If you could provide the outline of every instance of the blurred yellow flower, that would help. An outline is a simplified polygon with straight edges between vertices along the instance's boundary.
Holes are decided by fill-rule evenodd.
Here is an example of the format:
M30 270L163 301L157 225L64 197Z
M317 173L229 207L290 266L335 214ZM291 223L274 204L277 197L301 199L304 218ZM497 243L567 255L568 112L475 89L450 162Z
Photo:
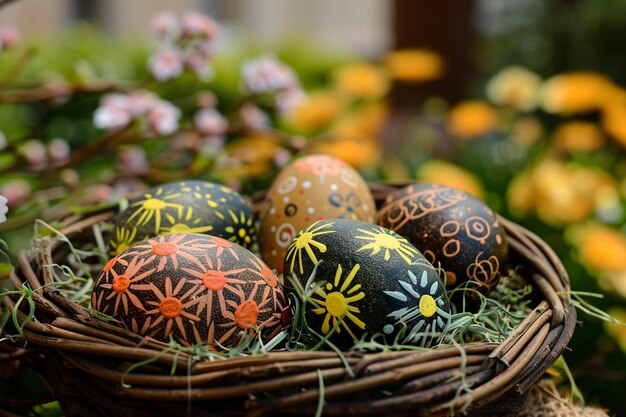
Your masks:
M387 94L390 88L390 82L385 73L378 67L374 65L366 63L359 63L341 68L335 71L333 79L336 90L343 95L357 99L374 100L379 99Z
M331 131L340 136L378 136L383 129L389 113L389 108L385 103L379 102L375 102L359 107L357 110L344 115L331 127Z
M604 143L604 136L596 124L588 122L575 121L564 123L557 127L552 137L553 144L557 150L573 152L587 152L595 150L601 147Z
M408 49L404 50L391 51L385 58L384 63L390 78L396 80L406 82L422 82L429 81L440 78L444 72L444 62L440 55L435 52L425 49Z
M306 99L296 105L291 111L287 117L287 122L294 128L299 131L308 132L324 127L333 121L340 113L342 109L342 103L335 93L325 91L320 91L309 94Z
M380 143L374 137L361 136L345 137L337 136L329 139L317 140L310 142L307 148L307 153L321 153L333 156L342 160L355 168L360 169L370 167L379 162L382 154Z
M271 173L274 168L274 156L282 149L278 139L270 133L255 133L255 134L237 139L228 144L226 149L229 157L225 167L215 170L220 174L225 177L244 179L257 176L263 176Z
M449 111L446 122L447 129L450 134L460 139L473 139L488 133L496 127L498 120L498 114L495 108L483 101L465 101L458 104Z
M602 119L602 126L607 133L619 143L623 146L626 146L626 102L613 102L611 106L606 106L603 112Z
M520 143L528 147L540 140L543 133L543 126L537 118L532 116L524 116L526 117L521 117L513 124L513 137Z
M598 223L589 223L591 224L579 225L568 231L568 237L576 247L582 264L594 271L607 272L626 272L626 237L618 230L608 226Z
M618 198L617 186L614 180L605 172L597 168L590 168L571 163L566 164L556 160L544 159L535 166L522 173L510 183L507 193L508 206L515 215L522 216L533 210L546 223L558 225L576 223L586 219L593 213L602 209Z
M484 190L478 178L469 172L458 166L451 163L440 160L432 160L422 165L417 172L417 178L423 181L445 185L455 187L464 191L478 198L483 199L485 195Z
M621 349L626 352L626 327L616 323L609 322L605 322L604 326L608 334L612 336L617 342ZM616 308L607 311L611 316L618 320L622 323L626 323L626 309Z
M487 84L486 89L487 97L494 103L510 107L518 110L527 111L534 109L537 103L537 97L540 85L542 80L537 74L523 67L517 66L510 66L500 71L491 78Z
M600 74L592 72L573 72L554 76L545 81L541 89L540 98L543 108L546 112L551 113L567 114L590 111L598 109L602 106L604 101L612 95L615 88L611 81L604 76Z

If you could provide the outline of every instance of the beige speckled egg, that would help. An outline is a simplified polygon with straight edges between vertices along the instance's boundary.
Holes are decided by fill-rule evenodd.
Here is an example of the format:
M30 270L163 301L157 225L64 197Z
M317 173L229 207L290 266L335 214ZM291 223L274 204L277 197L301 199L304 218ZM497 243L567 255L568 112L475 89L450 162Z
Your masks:
M318 220L342 218L373 223L376 209L375 203L368 186L356 170L339 159L327 155L313 154L296 160L282 170L269 189L260 214L259 243L263 260L272 268L282 273L284 258L288 247L299 231Z

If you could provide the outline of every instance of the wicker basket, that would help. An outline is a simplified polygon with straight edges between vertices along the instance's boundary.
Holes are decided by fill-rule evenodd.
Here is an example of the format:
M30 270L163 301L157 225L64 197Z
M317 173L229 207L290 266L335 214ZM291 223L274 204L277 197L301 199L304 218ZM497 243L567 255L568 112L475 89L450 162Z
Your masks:
M194 362L188 354L167 350L163 343L136 335L93 318L86 309L69 300L50 287L41 288L52 279L46 267L64 255L66 246L54 241L44 242L31 257L24 252L18 255L19 265L10 277L16 288L27 282L35 291L36 319L27 324L22 335L25 340L43 349L46 361L46 377L58 398L66 416L231 416L314 415L323 402L323 416L374 416L379 415L412 416L420 415L437 416L466 411L471 415L517 415L530 388L558 358L571 338L577 314L564 295L569 289L569 280L561 263L550 248L538 237L512 222L502 219L508 238L513 262L521 266L523 276L535 287L540 298L521 325L501 344L479 343L465 345L465 355L456 348L443 348L422 352L409 351L365 354L350 353L345 355L353 376L335 352L274 352L263 355L220 360ZM63 234L73 241L91 239L92 224L110 219L114 212L105 212L86 218L68 218ZM388 185L373 185L372 190L378 203L395 187ZM121 384L126 368L148 358L154 361L129 373L124 379L128 387ZM12 309L14 300L5 296L5 303ZM472 388L468 393L460 388L469 384ZM465 368L465 378L461 379L461 367Z

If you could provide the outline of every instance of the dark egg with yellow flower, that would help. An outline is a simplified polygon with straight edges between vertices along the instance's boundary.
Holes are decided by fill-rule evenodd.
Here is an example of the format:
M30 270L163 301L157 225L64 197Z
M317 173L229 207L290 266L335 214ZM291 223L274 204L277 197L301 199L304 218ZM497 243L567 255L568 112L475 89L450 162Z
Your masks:
M134 244L145 239L163 234L182 233L199 233L217 236L246 247L251 245L255 237L254 215L250 204L237 192L223 185L199 180L183 180L160 185L152 188L130 202L127 208L116 216L113 232L109 242L112 255L119 254Z
M468 281L472 282L471 286L487 294L498 283L507 270L508 247L504 230L494 212L482 201L456 188L428 183L410 185L389 195L377 215L377 224L390 229L407 238L414 246L420 250L433 265L439 265L445 270L447 287L452 287Z
M251 252L239 245L221 238L207 235L182 233L158 236L138 243L117 255L106 264L95 282L91 300L92 307L99 312L112 317L123 327L137 334L166 342L171 338L185 346L200 344L216 349L240 345L243 336L260 336L265 342L275 336L285 324L287 301L280 282L270 269Z
M419 251L404 238L394 232L379 226L363 222L341 219L319 221L300 231L289 247L284 262L284 274L294 276L305 288L304 309L308 327L334 344L344 349L349 348L360 340L381 337L389 344L397 342L428 347L438 340L445 330L450 317L450 304L438 272Z

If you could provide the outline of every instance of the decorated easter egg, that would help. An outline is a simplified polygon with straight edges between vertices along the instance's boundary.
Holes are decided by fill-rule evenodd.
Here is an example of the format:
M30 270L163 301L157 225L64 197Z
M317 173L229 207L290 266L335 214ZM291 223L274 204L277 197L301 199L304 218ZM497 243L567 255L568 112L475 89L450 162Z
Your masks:
M316 153L296 160L281 171L269 190L260 213L259 243L262 257L270 267L282 272L283 260L288 246L299 231L317 220L332 218L341 218L374 222L375 203L367 185L356 170L337 158Z
M246 247L251 245L255 236L254 216L250 204L239 194L230 188L210 182L195 180L183 180L169 183L153 187L129 203L128 207L115 218L115 226L109 243L112 255L119 254L134 244L145 239L163 234L180 233L199 233L217 236Z
M285 323L286 298L281 285L270 269L251 252L239 245L221 238L207 235L182 233L158 236L138 243L119 254L108 262L96 280L91 299L92 307L99 312L117 319L120 325L137 334L168 342L170 337L184 345L204 344L216 348L237 346L240 342L242 335L258 332L263 340L268 340L278 333Z
M482 291L487 293L499 282L507 267L508 247L504 230L493 211L482 201L456 188L425 183L410 185L389 195L377 215L377 224L390 229L405 237L426 256L433 265L440 265L446 272L446 284L450 287L471 280Z
M285 275L297 278L310 296L304 303L305 315L308 326L322 336L327 336L331 342L343 348L349 348L357 341L377 335L384 337L387 343L399 342L427 346L436 341L445 329L450 317L450 304L438 272L417 249L404 238L394 232L379 226L363 222L341 219L328 219L314 223L300 232L289 246L284 262Z

